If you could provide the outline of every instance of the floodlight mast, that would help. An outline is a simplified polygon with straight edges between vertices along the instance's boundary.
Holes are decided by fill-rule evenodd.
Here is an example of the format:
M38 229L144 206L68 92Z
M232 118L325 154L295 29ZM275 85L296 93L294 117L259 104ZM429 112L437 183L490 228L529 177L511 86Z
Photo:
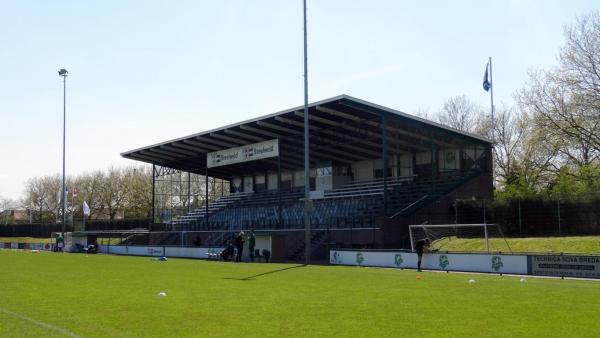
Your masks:
M58 75L63 77L63 146L62 169L62 181L61 198L62 220L62 236L65 237L66 227L66 198L65 193L66 187L65 176L66 178L65 171L66 135L66 78L68 74L67 70L63 68L58 71Z
M310 165L309 158L310 160L309 147L309 123L308 100L308 81L307 58L307 31L306 8L306 0L303 0L303 13L304 35L304 175L305 180L304 215L305 237L305 263L310 264L311 247L310 224L309 205L310 207Z

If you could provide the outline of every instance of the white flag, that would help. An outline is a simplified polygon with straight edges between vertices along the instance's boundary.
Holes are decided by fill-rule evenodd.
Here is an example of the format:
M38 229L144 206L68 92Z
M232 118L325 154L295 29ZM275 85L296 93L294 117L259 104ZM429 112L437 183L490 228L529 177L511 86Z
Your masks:
M57 199L59 205L62 201L62 197L61 190L60 187L57 193ZM66 186L65 189L65 201L68 197L68 190Z
M86 202L85 200L83 203L83 214L86 216L90 216L90 209L87 203Z

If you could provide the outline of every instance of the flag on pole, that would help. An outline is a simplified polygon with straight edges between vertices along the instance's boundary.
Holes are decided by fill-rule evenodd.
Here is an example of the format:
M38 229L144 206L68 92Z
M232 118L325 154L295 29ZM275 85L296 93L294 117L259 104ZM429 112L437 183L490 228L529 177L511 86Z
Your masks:
M87 203L86 202L85 200L83 203L83 213L84 215L89 217L90 215L90 209Z
M490 81L489 80L488 74L489 66L489 61L487 65L486 63L486 67L483 80L483 88L485 91L489 91L492 85Z
M57 193L57 200L59 203L62 202L62 198L61 189L59 189ZM65 201L68 197L68 189L69 188L65 187L65 193L64 191L65 197Z
M72 194L73 198L76 198L78 194L78 190L77 186L74 186L72 189Z

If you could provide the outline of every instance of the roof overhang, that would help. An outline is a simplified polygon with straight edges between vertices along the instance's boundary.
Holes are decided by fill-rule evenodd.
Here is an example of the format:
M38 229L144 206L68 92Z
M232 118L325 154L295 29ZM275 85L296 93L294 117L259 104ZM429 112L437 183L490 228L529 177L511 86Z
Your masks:
M481 136L461 131L424 119L389 108L345 95L335 97L309 104L310 132L310 156L312 165L322 161L332 160L339 163L348 163L382 157L383 150L382 144L385 137L389 153L429 150L433 146L437 148L456 147L477 144L488 146L493 142ZM304 145L303 141L304 119L303 105L272 114L160 143L121 153L122 157L167 167L202 174L206 173L206 153L279 138L280 150L280 158L267 159L208 169L211 177L228 178L236 174L258 171L277 170L279 165L284 169L303 169ZM385 120L385 132L381 126Z

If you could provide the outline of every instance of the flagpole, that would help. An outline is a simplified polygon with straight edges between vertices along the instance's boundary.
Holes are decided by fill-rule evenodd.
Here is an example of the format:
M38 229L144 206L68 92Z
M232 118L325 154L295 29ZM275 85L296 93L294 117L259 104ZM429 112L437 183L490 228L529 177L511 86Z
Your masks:
M61 197L62 221L62 235L64 239L66 229L66 205L67 203L66 198L67 198L65 189L66 189L65 161L66 145L66 78L69 72L65 69L60 69L58 72L59 76L63 76L63 143L62 147L63 152L62 161L62 186Z
M493 93L494 87L492 73L492 59L493 58L489 57L489 64L490 84L491 84L490 89L491 110L491 118L492 130L491 128L492 134L492 141L495 141L495 119L494 112Z
M489 62L490 84L490 91L491 113L491 135L492 141L495 145L495 119L494 110L493 95L494 85L492 75L492 59L493 58L489 57ZM491 172L492 182L492 186L495 186L495 177L493 165L493 159L492 157L492 167ZM493 150L491 155L493 158L493 152Z

